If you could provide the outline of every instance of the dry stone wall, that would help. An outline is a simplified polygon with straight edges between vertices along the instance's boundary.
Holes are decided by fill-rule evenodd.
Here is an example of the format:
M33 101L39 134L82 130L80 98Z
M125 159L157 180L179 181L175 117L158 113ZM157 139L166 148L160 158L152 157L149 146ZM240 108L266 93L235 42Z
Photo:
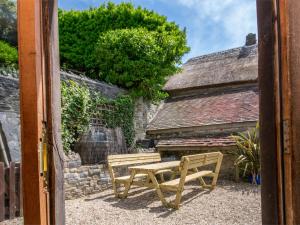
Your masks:
M19 80L12 75L8 73L0 75L0 131L3 135L0 136L5 140L1 140L4 142L8 149L3 150L6 151L12 161L20 161L20 124L19 101Z
M142 98L140 98L136 101L135 106L134 117L135 137L135 141L139 141L147 139L146 138L146 129L151 120L152 120L163 103L162 102L160 103L154 104Z
M80 157L78 154L72 154L65 157L64 179L65 189L65 199L73 199L82 197L91 194L97 193L101 191L111 187L111 182L107 167L105 164L86 165L82 165Z
M20 111L19 107L20 103L19 94L19 86L18 71L5 68L0 68L0 130L4 135L6 144L8 148L7 152L12 161L20 161ZM125 93L125 90L118 88L118 87L101 82L90 79L83 76L78 75L61 71L61 80L65 81L70 80L76 81L76 82L87 85L90 90L95 91L106 97L111 98L115 98L119 95Z

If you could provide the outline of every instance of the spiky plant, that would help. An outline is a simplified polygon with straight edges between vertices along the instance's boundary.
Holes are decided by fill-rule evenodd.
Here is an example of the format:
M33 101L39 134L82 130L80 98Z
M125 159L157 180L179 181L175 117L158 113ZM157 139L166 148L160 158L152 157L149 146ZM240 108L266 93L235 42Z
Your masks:
M237 157L234 163L236 165L234 166L239 166L243 171L243 175L244 177L247 173L252 175L252 181L255 185L256 183L256 179L255 179L257 175L260 175L260 154L259 133L259 127L257 123L256 127L248 131L243 133L241 132L236 135L232 135L232 137L235 141L237 146L237 150L232 153Z

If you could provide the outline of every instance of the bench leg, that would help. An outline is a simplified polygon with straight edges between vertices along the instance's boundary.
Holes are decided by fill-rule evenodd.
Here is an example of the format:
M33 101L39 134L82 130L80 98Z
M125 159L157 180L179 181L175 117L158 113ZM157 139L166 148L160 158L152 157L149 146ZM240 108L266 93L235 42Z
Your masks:
M207 185L203 178L201 177L198 178L198 179L200 183L200 186L204 188L208 186ZM197 168L194 168L193 171L196 172L194 173L199 172Z
M160 178L161 182L165 182L164 176L163 173L158 174L160 175Z
M149 175L148 175L145 182L146 184L150 184L151 179L150 179Z
M149 176L156 191L161 201L164 206L168 206L168 204L160 188L156 178L154 174L150 172L148 172L148 176Z
M117 184L114 182L112 182L112 187L116 198L117 196L118 198L118 192L117 189L118 191Z
M137 173L133 170L131 173L131 175L128 181L128 182L125 183L125 189L123 193L122 194L118 194L118 197L122 198L126 198L128 195L129 190L133 181L135 174Z
M171 176L170 180L174 180L176 177L176 172L174 171L171 175Z
M216 185L218 177L218 174L215 173L213 177L213 180L211 185L211 189L214 189Z
M182 196L182 192L183 190L178 189L176 193L176 198L175 199L173 208L178 209L179 209L179 207L181 200Z

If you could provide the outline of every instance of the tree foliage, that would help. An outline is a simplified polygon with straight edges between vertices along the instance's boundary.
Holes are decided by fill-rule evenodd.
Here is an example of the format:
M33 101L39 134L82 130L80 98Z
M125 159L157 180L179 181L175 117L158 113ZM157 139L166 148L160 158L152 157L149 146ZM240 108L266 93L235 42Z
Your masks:
M156 92L163 84L166 76L172 75L176 70L183 55L189 51L186 41L186 34L185 30L181 30L178 25L173 22L168 22L166 17L140 7L136 8L130 3L122 3L118 5L110 2L99 7L82 11L59 11L60 48L61 56L61 64L65 67L85 72L89 76L93 78L103 79L110 82L130 89L134 87L134 91L136 95L148 97L157 97L160 93ZM108 68L112 65L111 58L115 63L118 58L118 65ZM128 79L129 75L133 77Z
M7 43L3 41L0 41L0 66L5 66L11 67L9 66L16 67L18 60L18 54L17 49L11 46Z
M161 90L167 76L176 72L178 67L174 64L174 53L176 50L176 46L172 46L173 43L176 43L172 37L168 36L161 36L156 32L152 31L150 32L142 28L138 28L136 29L120 29L106 32L101 35L96 46L96 61L99 67L100 73L100 79L131 90L134 95L139 96L143 96L147 98L155 100L163 95Z
M16 5L16 1L10 0L0 0L0 40L3 40L9 43L14 46L18 45L17 44L17 24Z

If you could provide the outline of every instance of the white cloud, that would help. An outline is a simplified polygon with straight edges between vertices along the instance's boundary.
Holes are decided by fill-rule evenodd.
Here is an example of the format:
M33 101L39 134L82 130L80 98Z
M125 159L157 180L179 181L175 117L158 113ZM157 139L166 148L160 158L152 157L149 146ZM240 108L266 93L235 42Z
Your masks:
M206 53L215 49L219 49L223 47L223 49L240 46L244 44L246 35L251 32L257 32L256 23L256 0L172 0L181 6L183 10L189 10L191 13L190 29L198 29L198 37L194 37L190 40L193 46L197 46L198 49L192 49L192 55L198 54L202 52ZM208 41L212 43L212 46L207 46ZM201 46L201 43L206 43L206 46ZM170 0L160 0L165 2Z

